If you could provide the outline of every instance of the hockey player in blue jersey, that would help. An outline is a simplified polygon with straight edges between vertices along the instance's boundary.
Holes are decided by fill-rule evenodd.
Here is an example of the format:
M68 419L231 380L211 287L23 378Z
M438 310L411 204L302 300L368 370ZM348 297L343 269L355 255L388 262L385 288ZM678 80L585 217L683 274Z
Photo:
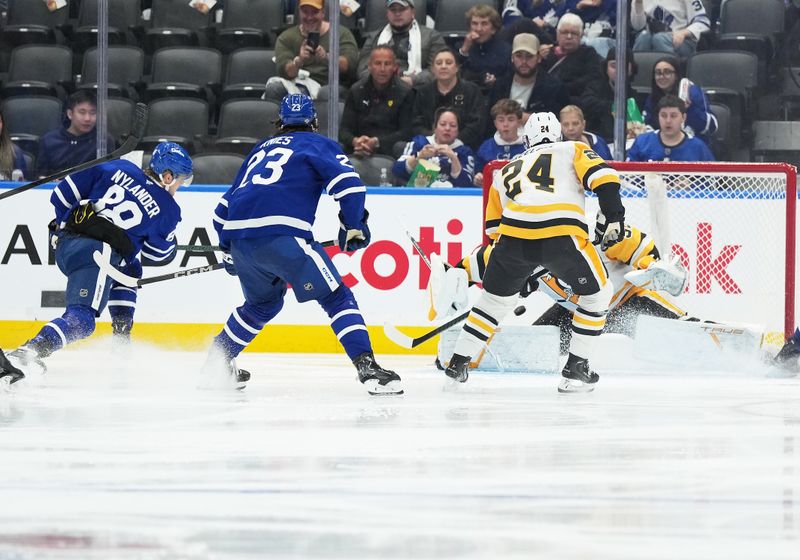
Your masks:
M330 317L332 329L357 369L358 378L370 394L403 394L400 377L376 363L365 323L352 292L342 282L341 277L321 245L314 239L311 231L320 197L324 193L331 195L340 206L338 244L343 251L363 249L371 242L367 222L368 214L364 207L366 187L337 143L317 133L317 118L313 101L303 93L285 96L280 105L277 135L261 142L253 149L215 210L214 225L223 249L228 272L238 276L246 302L234 310L221 331L215 338L203 369L202 386L230 385L242 389L251 375L235 366L235 358L281 310L288 285L292 285L298 302L316 300Z
M7 355L12 364L24 372L26 367L37 366L42 372L46 369L42 359L70 343L90 336L95 328L95 320L107 304L112 283L107 273L114 267L129 276L141 277L141 262L139 257L156 261L171 258L176 250L175 229L180 219L180 209L173 196L179 187L190 183L192 178L192 160L182 147L172 142L162 142L154 151L147 171L143 171L131 162L123 160L111 161L65 177L54 189L50 200L55 210L56 264L67 277L66 312L45 325L36 336ZM0 365L0 378L14 383L22 378Z

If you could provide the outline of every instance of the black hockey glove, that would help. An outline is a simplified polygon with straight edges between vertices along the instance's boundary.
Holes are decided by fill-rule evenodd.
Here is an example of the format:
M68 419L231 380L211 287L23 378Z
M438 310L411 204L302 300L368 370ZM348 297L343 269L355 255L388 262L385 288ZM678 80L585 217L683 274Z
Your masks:
M54 252L57 248L58 240L58 224L54 218L48 224L49 238L49 242L52 249Z
M91 203L87 203L75 208L68 217L65 229L106 243L124 257L134 255L135 248L132 242L124 230L110 221L97 215Z
M338 235L338 245L341 250L350 252L365 248L369 245L371 238L371 234L367 224L369 213L365 208L362 220L359 224L352 226L344 224L344 217L341 210L338 215L340 223L340 227Z

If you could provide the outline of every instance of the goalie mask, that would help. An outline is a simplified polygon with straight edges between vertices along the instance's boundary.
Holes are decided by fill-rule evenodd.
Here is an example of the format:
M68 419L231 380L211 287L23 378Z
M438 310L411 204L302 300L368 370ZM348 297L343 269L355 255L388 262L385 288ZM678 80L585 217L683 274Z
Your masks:
M191 158L186 150L178 144L174 142L162 142L157 145L152 154L149 166L152 171L159 179L165 188L169 188L177 184L185 186L190 185L193 179L193 163ZM167 184L163 176L168 171L172 172L173 178L171 183Z
M532 113L524 125L522 138L526 149L543 143L554 143L562 140L562 131L560 122L554 114L549 112Z

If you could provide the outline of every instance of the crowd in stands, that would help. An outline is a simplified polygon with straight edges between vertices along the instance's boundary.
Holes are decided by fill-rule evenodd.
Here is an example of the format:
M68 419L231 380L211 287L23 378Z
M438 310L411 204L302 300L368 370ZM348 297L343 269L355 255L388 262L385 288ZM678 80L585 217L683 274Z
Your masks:
M141 57L141 76L109 85L110 96L133 101L156 103L166 97L191 99L206 110L207 132L184 133L177 118L172 140L183 141L194 154L224 151L240 159L258 139L272 132L265 117L287 92L306 92L316 100L323 131L326 120L339 117L339 141L359 169L369 169L369 161L381 157L393 185L440 186L480 186L483 166L492 159L510 159L523 150L519 130L533 112L549 111L560 117L565 138L585 142L604 158L612 159L617 71L616 34L617 0L364 0L341 3L338 56L340 115L326 115L331 29L324 0L193 0L110 0L110 25L122 26L122 5L136 4L137 21L118 36L109 34L110 53L125 49ZM42 177L96 157L96 107L88 66L80 62L92 52L89 46L79 51L74 40L96 0L68 0L64 6L43 0L8 0L0 32L0 179ZM732 156L718 133L719 118L708 97L717 90L691 81L692 57L713 49L720 13L726 3L755 3L751 0L628 0L629 25L626 159L634 161L708 161ZM31 94L61 99L64 109L59 125L48 131L25 130L25 118L9 118L7 100ZM73 44L71 67L75 80L51 83L20 63L22 51L34 44L42 48ZM215 131L237 103L261 107L251 120L235 141L215 143ZM155 69L167 53L201 51L217 54L193 62L187 53L180 83L154 83ZM47 34L24 37L18 25L38 12L64 23L52 27ZM733 97L725 111L735 117L727 126L745 130L749 122L749 99ZM234 79L235 60L245 54L258 54L261 62L248 64L249 79ZM243 26L235 41L230 38L243 4L254 28ZM788 27L797 9L792 0L764 0L786 9ZM122 135L110 130L106 148L111 151ZM777 53L772 60L762 61L768 75ZM194 72L203 83L187 84ZM109 82L118 74L110 65ZM181 24L194 26L177 34ZM450 14L464 14L460 23ZM164 24L167 9L173 19Z

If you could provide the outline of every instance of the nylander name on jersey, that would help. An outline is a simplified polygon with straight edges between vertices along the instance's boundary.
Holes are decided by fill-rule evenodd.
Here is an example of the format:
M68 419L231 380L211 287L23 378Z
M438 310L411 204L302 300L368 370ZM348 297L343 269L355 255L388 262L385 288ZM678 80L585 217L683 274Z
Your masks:
M175 245L174 232L181 216L179 207L173 196L146 176L144 172L131 162L117 159L65 177L54 189L50 199L55 209L56 220L63 228L71 211L81 203L91 202L97 214L109 220L126 231L137 252L141 251L143 259L156 263L162 263L174 257Z
M326 191L339 203L346 224L355 226L363 219L366 189L360 177L337 143L321 135L310 132L294 132L267 139L253 149L239 171L230 189L224 194L215 211L214 224L222 245L226 246L230 240L275 235L287 235L308 239L312 238L312 229L320 196Z

